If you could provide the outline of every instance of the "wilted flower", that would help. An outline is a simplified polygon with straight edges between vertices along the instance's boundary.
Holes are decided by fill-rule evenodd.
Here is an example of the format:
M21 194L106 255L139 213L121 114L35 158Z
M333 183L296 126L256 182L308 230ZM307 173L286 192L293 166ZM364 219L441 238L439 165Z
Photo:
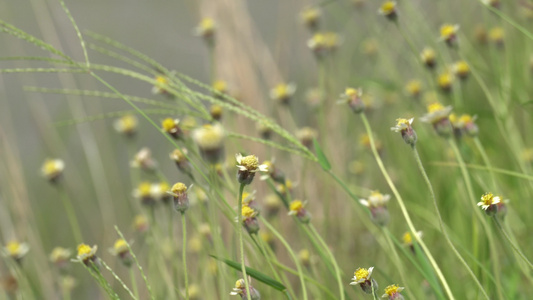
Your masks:
M194 130L192 137L198 146L202 157L210 163L215 164L220 161L223 156L223 142L225 134L223 127L218 123L213 124L207 124Z
M481 197L481 201L476 204L481 207L487 214L488 215L492 216L496 214L498 210L498 206L497 204L501 202L501 200L499 196L495 196L491 193L486 193Z
M77 260L89 266L89 262L92 262L98 265L98 259L96 255L95 254L97 251L97 246L95 245L92 247L86 244L83 243L78 245L77 250Z
M386 1L380 6L379 13L385 16L389 19L391 20L395 20L397 16L396 6L396 2L394 1Z
M129 251L128 243L125 240L121 239L117 239L115 242L113 247L109 249L110 253L115 256L118 256L122 262L125 266L130 267L133 261L132 257Z
M64 164L63 160L59 159L46 159L41 169L41 174L48 179L51 183L55 183L60 179L65 167Z
M445 24L441 26L440 31L440 39L444 41L450 46L454 45L456 41L457 37L457 32L459 29L459 25Z
M268 171L267 165L263 164L259 165L258 157L254 155L249 155L244 157L239 153L235 156L236 158L237 166L238 170L237 175L237 179L239 183L247 185L251 183L254 179L255 173L259 171L266 172Z
M131 137L135 135L137 131L138 121L137 117L135 115L127 114L116 120L115 120L114 124L114 128L116 131L129 137Z
M65 269L69 261L71 254L71 250L60 247L55 247L52 251L50 255L50 260L58 269L63 270Z
M289 215L294 215L298 218L300 222L305 223L309 223L311 215L307 211L304 207L306 203L305 203L300 200L294 200L290 203L289 210Z
M366 293L368 294L372 294L374 290L377 290L378 286L377 282L371 277L373 270L374 267L371 267L367 269L365 268L359 268L354 272L354 276L350 285L360 285L361 289Z
M398 285L394 284L392 285L390 285L385 288L385 294L382 295L382 298L386 298L390 300L402 300L405 298L400 294L404 289L404 287L399 287Z
M352 88L346 88L344 93L340 95L340 100L337 102L342 103L347 103L350 107L354 113L359 113L363 112L365 108L365 104L363 101L362 97L363 93L361 88L356 89Z
M396 132L400 132L402 137L406 143L412 146L416 144L417 139L417 135L413 128L411 127L412 121L413 123L414 118L408 119L400 118L396 120L397 122L396 126L392 127L391 126L391 130Z
M174 208L178 211L183 214L189 207L189 202L187 190L187 186L181 182L177 182L179 183L174 184L171 189L169 193L171 195L174 197Z
M420 121L432 124L438 134L442 136L447 137L451 134L453 130L448 117L453 107L449 106L445 107L441 104L438 101L429 105L427 109L428 113L419 119L422 120Z
M360 199L359 202L370 210L372 217L372 221L381 226L385 226L389 221L389 214L388 210L386 206L390 199L390 195L385 194L385 196L378 191L372 191L368 199Z
M183 132L181 128L180 127L180 120L178 119L167 118L162 121L162 127L163 131L167 133L173 137L174 139L178 139L183 137Z
M130 162L130 166L136 168L140 168L144 170L149 172L154 171L157 165L156 161L152 158L151 151L149 148L145 147L135 154L134 159Z
M236 281L235 286L230 294L231 295L237 295L241 296L241 299L248 299L247 289L246 288L244 279L240 279ZM253 300L260 300L261 298L260 294L253 286L249 285L250 297Z
M292 83L281 83L277 85L272 89L271 88L270 95L271 99L275 100L282 104L289 104L289 102L296 90L296 85Z
M420 55L422 62L429 68L434 68L436 64L436 55L435 51L431 48L429 47L425 47L422 51Z
M27 243L21 243L16 240L12 240L3 248L3 252L4 256L9 257L18 262L20 262L24 256L28 253L29 249L29 247Z

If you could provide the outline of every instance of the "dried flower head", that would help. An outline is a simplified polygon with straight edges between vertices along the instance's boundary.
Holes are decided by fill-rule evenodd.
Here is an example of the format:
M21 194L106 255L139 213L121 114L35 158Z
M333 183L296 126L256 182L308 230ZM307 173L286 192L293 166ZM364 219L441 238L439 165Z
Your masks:
M236 281L235 286L230 293L230 295L236 295L241 296L241 299L248 299L248 292L245 286L245 282L244 279L240 279ZM250 299L255 300L260 300L261 298L260 294L250 283L249 287L250 295Z
M131 114L127 114L116 120L115 121L113 125L114 125L114 129L118 132L127 136L130 137L134 136L136 134L138 125L138 120L136 116Z
M296 136L301 143L307 148L311 148L313 144L313 139L317 138L318 136L318 132L314 129L310 127L303 127L296 132Z
M187 158L187 156L188 152L186 148L181 148L183 149L176 149L172 151L169 155L170 159L175 162L175 163L179 170L180 170L184 172L189 172L190 166L190 164Z
M289 104L289 102L291 98L294 94L296 90L296 85L292 83L280 83L270 90L270 98L282 104Z
M60 179L65 167L63 160L59 159L46 159L41 169L41 174L46 178L52 183L55 183Z

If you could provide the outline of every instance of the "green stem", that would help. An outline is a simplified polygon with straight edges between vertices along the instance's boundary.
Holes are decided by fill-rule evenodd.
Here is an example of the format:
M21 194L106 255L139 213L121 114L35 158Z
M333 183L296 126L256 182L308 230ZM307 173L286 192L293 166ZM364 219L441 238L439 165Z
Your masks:
M262 217L260 217L261 222L275 235L284 246L294 262L298 271L298 275L299 277L303 295L303 299L306 300L307 298L307 292L304 277L303 271L298 259L294 252L290 246L280 233L265 219Z
M518 246L514 243L513 242L507 233L502 226L499 220L495 215L493 218L498 228L502 233L505 237L515 252L528 264L531 269L533 269L533 265L523 253Z
M309 227L313 233L322 245L322 246L326 251L333 265L335 270L335 274L337 278L338 286L340 295L340 299L343 300L345 299L343 284L342 282L340 269L333 255L328 246L322 238L316 229L312 224L308 224Z
M240 183L237 211L238 209L238 222L237 229L239 237L239 242L241 262L241 269L243 276L247 293L247 300L251 300L250 286L247 278L245 262L244 255L244 247L242 223L242 197L245 184Z
M437 264L431 253L427 247L422 239L416 234L417 230L415 228L399 192L398 191L384 166L384 165L377 151L374 140L370 125L368 121L364 112L361 114L361 118L364 124L367 134L369 137L372 151L374 156L381 171L397 200L403 215L413 236L417 242L422 248L428 257L432 266L436 272L438 277L442 284L447 294L450 299L455 299L451 290L440 268Z
M485 165L486 165L489 170L489 174L490 174L494 189L495 188L497 188L497 183L492 165L485 151L483 146L480 141L478 137L474 137L474 142L480 153Z
M73 232L73 234L77 243L82 243L83 241L82 235L79 224L78 223L75 212L69 197L68 196L63 186L59 185L61 186L58 186L58 191L60 194L61 201L62 201L71 227Z
M137 300L137 299L133 293L127 286L113 270L102 260L100 260L101 263L113 276L122 286L128 293L133 299Z
M401 262L401 260L395 246L394 245L392 241L390 236L390 232L388 231L387 227L383 226L384 227L379 227L381 228L387 242L393 254L394 258L394 263L396 264L399 271L402 282L406 283L405 271Z
M486 299L490 299L488 295L484 289L482 285L472 270L455 247L448 234L446 231L444 224L437 202L436 196L430 180L426 172L417 150L415 145L412 149L420 171L426 183L431 195L433 202L434 207L438 217L439 226L441 231L452 250L457 257L465 267L470 275L478 286L481 291ZM500 285L498 281L496 284L497 288L500 289Z
M135 272L134 272L133 268L130 267L129 269L131 281L134 294L137 299L139 299L139 296L137 284L135 276Z
M187 242L186 233L186 223L185 212L182 212L181 214L183 238L182 247L182 255L183 267L185 286L185 290L186 300L190 299L189 298L189 293L188 276L186 254L187 247L186 249Z

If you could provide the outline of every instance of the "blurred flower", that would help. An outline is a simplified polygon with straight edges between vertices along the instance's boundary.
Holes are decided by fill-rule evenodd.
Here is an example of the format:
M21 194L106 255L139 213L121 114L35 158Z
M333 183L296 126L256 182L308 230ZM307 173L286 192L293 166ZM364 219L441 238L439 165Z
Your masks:
M342 37L338 34L334 32L325 32L324 35L325 48L329 53L333 53L342 43L343 41Z
M316 31L318 29L321 15L321 13L320 9L314 6L310 6L305 8L304 8L300 14L300 18L302 22L306 27L312 31Z
M302 265L306 267L310 267L311 263L311 254L309 250L307 249L303 249L298 252L298 259L301 263Z
M487 193L483 195L482 194L481 201L477 203L477 206L480 206L487 214L488 215L492 216L496 214L498 210L498 206L497 204L501 202L501 200L499 196L495 196L491 193Z
M412 237L410 232L405 232L402 238L404 245L412 247L413 246L413 242ZM416 234L419 237L417 238L422 238L423 234L422 231L417 231Z
M138 215L136 215L134 219L133 226L136 232L143 233L147 231L149 227L148 219L144 215L140 214Z
M156 161L152 158L151 151L149 148L145 147L135 154L134 159L130 162L130 166L136 168L140 168L144 170L144 171L148 171L150 172L154 171L157 166L157 165Z
M455 63L452 68L455 75L459 77L461 79L466 79L470 73L470 68L468 64L464 61L459 61Z
M261 180L266 180L270 178L276 182L284 184L286 180L285 175L280 169L276 167L275 163L275 159L270 160L272 161L264 161L263 164L266 165L267 172L262 176L261 175Z
M290 203L289 210L290 210L288 214L288 215L292 215L296 216L299 220L301 222L306 224L309 223L311 215L310 215L304 207L306 203L305 203L300 200L294 200Z
M156 200L157 199L153 198L152 191L152 184L148 182L141 182L138 186L133 192L134 197L141 200L141 204L148 206L152 206L156 204Z
M112 248L109 249L110 253L115 256L118 256L123 264L128 267L130 267L133 261L132 257L129 251L128 243L125 240L121 239L117 239L114 244Z
M214 42L216 29L216 25L215 21L211 18L206 17L202 19L200 23L195 29L195 35L202 37L208 44L210 46L212 46Z
M173 137L175 139L179 139L183 137L183 132L180 127L180 120L178 119L167 118L162 121L162 127L163 131L167 133Z
M272 129L263 122L262 121L258 121L256 124L256 129L259 134L261 138L268 140L271 138L272 133Z
M315 55L318 59L327 53L326 41L326 37L324 33L317 32L307 41L307 45Z
M360 175L364 172L365 168L364 163L360 160L352 160L348 165L348 169L351 174L356 175Z
M352 0L352 2L355 8L358 9L362 9L365 5L366 4L366 0Z
M277 185L276 186L276 190L282 195L286 196L288 194L286 193L291 193L293 189L293 183L290 179L286 179L284 182Z
M396 3L395 1L386 1L380 6L379 13L385 16L389 19L391 20L395 20L397 18Z
M467 114L463 114L458 120L456 125L468 135L472 137L473 137L477 136L479 132L479 128L478 127L475 123L477 116L472 116Z
M271 88L270 95L271 99L272 99L282 104L283 104L287 105L294 94L296 90L296 88L295 84L291 83L285 84L286 83L281 83L277 85L272 89Z
M368 294L372 294L373 290L377 290L378 286L377 282L371 277L373 270L374 267L371 267L367 269L365 268L359 268L354 272L354 276L350 285L360 285L361 289L366 293Z
M374 57L377 55L378 51L379 45L376 39L372 38L371 38L364 40L362 44L362 53L370 57Z
M303 127L297 131L296 134L297 139L307 148L311 148L313 144L313 139L317 138L318 134L316 130L310 127Z
M419 119L422 120L420 121L432 124L437 133L442 136L445 137L449 136L452 132L453 129L451 125L448 117L453 107L449 106L445 107L438 102L434 102L428 106L428 113Z
M504 32L503 28L499 27L495 27L489 30L489 40L497 46L499 47L503 47L504 43Z
M41 169L41 174L45 177L52 183L56 183L60 179L65 167L63 160L59 159L46 159Z
M170 159L175 162L175 163L179 170L183 171L184 172L189 172L190 166L190 164L186 156L188 152L186 148L181 148L183 149L176 149L172 151L169 155Z
M527 148L523 150L522 155L521 155L523 160L528 163L532 163L533 161L533 148Z
M213 124L207 124L194 130L192 137L198 146L201 154L204 159L211 164L215 164L220 161L223 156L223 143L225 134L223 127L218 123Z
M89 266L89 262L92 262L98 265L98 259L96 255L95 255L97 251L97 246L95 245L92 247L86 244L83 243L78 245L77 250L77 260Z
M270 194L268 195L267 195L264 201L265 208L267 217L271 217L277 214L281 208L282 206L282 202L276 194Z
M177 182L179 183L174 184L171 189L169 193L171 195L174 197L174 206L175 210L176 210L183 214L189 207L189 202L187 190L187 186L181 182Z
M222 106L215 104L210 107L210 114L212 119L216 121L220 121L222 118L223 110Z
M127 114L118 119L116 119L113 125L114 125L114 129L119 133L126 135L128 137L132 137L136 134L138 125L138 120L136 116L131 114Z
M235 286L230 294L231 295L237 295L241 296L241 299L248 299L247 289L246 288L244 279L240 279L236 281ZM249 285L250 294L250 298L253 300L260 300L261 298L260 294L253 286Z
M228 85L226 81L218 79L213 82L212 87L214 91L214 96L218 98L222 98L221 96L228 93Z
M55 247L52 251L49 258L50 260L58 269L63 270L65 269L69 261L71 254L71 250L60 247Z
M196 284L190 284L189 287L189 299L192 300L197 300L201 299L202 293L202 288Z
M482 24L477 24L474 31L474 36L476 40L478 43L483 45L487 43L487 32L484 25Z
M152 89L152 93L155 94L160 94L169 95L167 88L168 88L169 81L167 77L162 75L157 75L155 78L155 84Z
M413 128L411 127L412 121L413 123L414 118L408 119L400 118L396 120L397 122L396 126L392 127L391 126L391 130L396 132L400 132L402 137L406 143L412 146L414 146L417 140L417 135Z
M444 92L450 92L451 90L454 79L454 77L452 73L448 71L444 71L438 75L437 82L440 89Z
M457 32L459 29L459 25L455 24L456 25L448 24L443 24L440 28L440 39L444 41L450 46L454 45L456 41L457 37Z
M373 222L380 226L385 226L389 221L389 214L388 210L386 206L390 199L390 195L384 195L377 191L372 191L368 199L360 199L359 202L370 210Z
M350 107L354 113L359 113L363 112L365 108L365 104L363 101L362 97L363 93L361 88L356 89L352 88L346 88L344 93L340 95L340 99L339 99L338 103L347 103Z
M254 155L249 155L244 157L239 153L235 155L238 171L237 176L238 182L246 185L250 184L253 180L256 172L260 171L263 172L267 172L268 170L267 165L263 164L259 165L258 157Z
M429 68L434 68L436 64L436 55L435 51L431 48L429 47L425 47L422 51L420 55L422 62Z
M422 89L422 84L420 80L410 80L405 87L405 89L408 95L415 98L419 97L420 94Z
M29 252L29 247L27 243L20 243L16 240L12 240L7 243L7 245L3 248L3 252L4 256L9 257L18 262L20 262L23 257Z
M482 2L486 5L487 5L491 6L495 8L499 8L501 3L501 1L499 0L482 0Z
M382 295L382 298L386 298L390 300L402 300L405 298L400 294L404 289L404 287L399 287L398 285L394 284L392 285L390 285L385 288L385 294Z
M153 183L151 184L150 193L151 197L157 201L162 201L163 203L167 203L170 201L171 197L168 193L170 189L170 187L167 182L159 182L157 183Z
M242 220L242 224L245 228L249 234L254 234L258 232L259 230L259 224L257 218L258 212L246 205L244 203L242 206L241 213L243 218Z

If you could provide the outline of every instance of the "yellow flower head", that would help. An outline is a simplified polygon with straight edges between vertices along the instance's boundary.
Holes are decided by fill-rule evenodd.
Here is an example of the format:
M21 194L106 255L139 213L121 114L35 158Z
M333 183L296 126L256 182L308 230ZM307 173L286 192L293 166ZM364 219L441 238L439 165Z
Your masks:
M477 203L478 206L482 206L480 207L484 210L486 210L491 206L500 203L501 201L500 197L496 196L495 196L491 193L486 193L481 197L481 201Z
M294 93L296 89L296 86L292 83L287 84L283 83L281 83L277 85L270 91L270 95L271 99L284 103L286 103Z
M57 264L63 263L69 260L69 259L71 255L71 250L60 247L55 247L52 251L49 258L52 263Z
M296 132L296 136L303 145L307 147L310 147L312 143L313 139L315 139L318 135L317 131L314 129L310 127L303 127Z
M136 116L135 115L127 114L129 115L125 115L118 119L114 122L114 127L117 132L125 134L132 134L136 132L138 124L138 120Z
M503 28L499 27L495 27L489 30L489 40L494 43L499 44L503 43L504 36L504 32Z
M405 245L412 245L412 236L410 232L407 232L403 235L402 239ZM421 231L417 231L416 234L418 238L421 238L422 236L423 235Z
M214 20L214 19L206 17L207 18L203 18L198 26L195 31L196 35L206 38L213 36L215 32L216 28L216 24Z
M324 44L326 48L327 49L331 51L332 51L339 47L342 42L342 38L337 33L333 32L325 32L324 35Z
M300 200L295 200L291 202L290 205L289 209L290 209L289 215L297 214L299 212L303 209L304 209L304 203Z
M162 128L165 132L172 133L176 131L178 127L179 121L178 119L167 118L162 121Z
M391 130L397 132L401 132L405 130L409 129L414 119L415 118L407 119L403 118L400 118L396 119L397 124L393 127L391 127Z
M78 260L86 262L85 261L94 257L97 250L97 246L95 244L92 248L88 245L83 243L77 246L77 256Z
M408 82L405 88L406 92L411 96L415 97L419 95L421 95L420 94L422 87L422 83L418 80L412 80Z
M243 205L242 208L241 212L242 216L246 219L253 218L257 216L257 212L253 209L248 206Z
M112 253L115 255L119 255L128 251L129 251L128 246L126 241L122 239L117 239L114 244L113 248L112 249Z
M20 259L24 256L26 255L29 250L29 246L25 243L20 243L15 240L11 240L4 248L4 254L16 260Z
M184 184L180 182L179 182L175 184L174 184L171 189L171 192L176 195L181 195L186 193L187 191L187 186Z
M267 166L266 164L259 165L259 162L257 156L253 155L249 155L244 157L239 152L236 156L237 166L240 171L255 172L259 171L266 172L268 171Z
M449 90L451 87L454 79L453 74L447 71L445 71L438 76L437 80L439 87L443 90Z
M180 163L186 161L187 159L185 155L187 155L188 152L186 148L182 148L184 149L175 149L175 150L171 152L169 156L171 160L175 161L176 163Z
M386 205L390 199L390 195L386 194L386 195L381 194L379 191L372 191L368 199L360 199L360 203L365 206L369 208L378 207L382 207Z
M140 214L135 216L133 224L134 229L139 232L145 232L148 228L148 220L145 215Z
M152 93L155 94L164 94L167 92L165 88L168 85L169 81L167 77L163 75L157 75L155 78L155 84L153 88L152 89Z
M422 62L429 67L433 67L435 64L436 53L435 52L432 48L427 47L423 49L420 55Z
M382 297L384 298L389 297L389 299L396 299L390 297L395 296L401 293L404 289L404 287L399 287L398 285L394 284L392 285L390 285L385 288L385 293Z
M245 290L245 283L244 279L240 279L236 281L235 286L230 294L231 295L243 295Z
M468 64L464 61L457 61L453 66L453 70L455 74L461 78L466 78L470 72L470 68Z
M459 28L459 25L445 24L443 24L440 29L440 37L441 39L446 41L450 41L454 39Z
M156 167L156 163L152 158L151 151L148 147L144 147L137 152L134 157L130 164L131 167L137 168L141 167L141 168L150 170Z
M312 38L308 40L307 45L313 52L318 53L325 49L326 47L326 37L324 33L315 33L312 37Z
M304 25L312 29L316 27L317 26L321 16L321 11L316 7L311 6L306 8L301 12L300 17Z
M392 1L386 1L380 6L379 13L385 16L391 16L395 14L396 12L396 2Z
M223 141L225 135L223 127L218 123L216 123L212 125L211 124L207 124L203 126L196 129L193 133L193 138L200 149L205 150L212 150L221 149Z
M370 280L373 270L374 267L371 267L367 269L365 268L359 268L354 272L354 276L350 285L358 285L365 282L365 281Z
M452 107L450 106L444 107L441 103L437 102L435 102L427 106L428 113L425 116L421 117L421 121L433 124L438 122L443 119L448 117L452 109Z
M138 187L134 193L138 198L142 198L151 196L151 190L152 186L151 183L147 182L141 182Z
M226 81L222 80L218 79L220 80L215 80L212 85L212 87L215 91L215 92L223 94L227 93L228 89L228 86Z
M63 161L59 159L46 159L41 169L41 171L42 175L50 180L53 180L57 178L63 173L64 169L65 166Z

